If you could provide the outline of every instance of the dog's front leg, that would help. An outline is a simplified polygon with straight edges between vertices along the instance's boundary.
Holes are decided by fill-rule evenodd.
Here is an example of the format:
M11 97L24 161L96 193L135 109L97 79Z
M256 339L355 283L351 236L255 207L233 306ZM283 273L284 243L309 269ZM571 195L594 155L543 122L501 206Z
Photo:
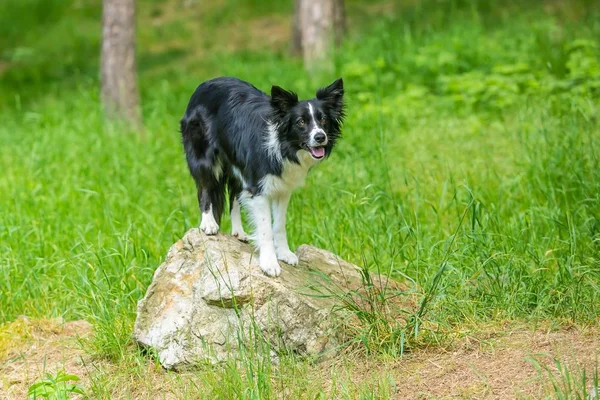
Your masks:
M264 196L255 196L249 198L245 201L255 228L254 237L259 250L259 265L263 272L267 275L275 277L280 275L281 269L276 256L273 238L273 233L271 223L271 213L269 199Z
M286 215L291 193L285 193L273 199L272 205L273 207L273 227L274 241L276 254L278 259L290 265L298 265L298 257L289 248L286 231Z

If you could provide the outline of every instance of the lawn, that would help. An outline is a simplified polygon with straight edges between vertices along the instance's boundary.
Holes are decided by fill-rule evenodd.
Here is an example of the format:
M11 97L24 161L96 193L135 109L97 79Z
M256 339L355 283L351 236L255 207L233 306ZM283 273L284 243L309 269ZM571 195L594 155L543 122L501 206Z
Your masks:
M335 73L305 74L300 60L289 55L292 2L139 0L138 61L145 127L142 133L103 120L98 87L100 3L86 0L30 0L19 2L4 0L0 28L0 372L15 359L10 347L48 331L45 320L88 321L94 332L74 347L86 361L84 388L90 398L145 398L161 387L164 398L269 398L273 397L354 398L417 397L397 389L404 358L422 352L446 352L471 337L503 336L512 329L533 333L541 329L559 335L575 329L582 338L599 336L600 290L600 11L597 1L486 1L480 0L348 1L349 35L335 55ZM230 364L181 375L162 373L152 359L138 351L130 338L137 304L170 245L199 222L194 185L186 167L177 126L192 91L202 80L221 75L238 76L267 91L273 83L297 91L302 98L313 97L316 89L342 75L346 86L347 112L344 135L330 159L310 174L307 185L292 197L287 228L292 248L304 242L331 250L353 263L407 282L422 308L412 315L412 326L393 321L380 330L366 324L356 334L362 338L327 368L290 357L281 365ZM523 392L536 398L558 389L542 385ZM405 337L407 356L397 350L399 335ZM32 322L24 328L17 318L24 315ZM355 365L364 363L376 366L366 372Z

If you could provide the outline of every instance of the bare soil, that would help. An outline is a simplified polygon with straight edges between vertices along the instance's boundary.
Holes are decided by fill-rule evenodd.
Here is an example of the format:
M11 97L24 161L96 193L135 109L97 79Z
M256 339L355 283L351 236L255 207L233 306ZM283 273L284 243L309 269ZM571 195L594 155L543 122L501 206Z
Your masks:
M534 332L522 331L496 333L484 339L473 337L463 339L455 346L447 350L436 348L420 350L401 360L379 367L382 373L388 373L393 379L395 386L394 397L400 399L431 398L506 399L523 398L541 398L553 392L548 373L560 380L555 364L556 360L567 366L576 377L584 367L590 375L596 365L600 349L600 335L597 330L584 332L577 330L570 330L554 332ZM363 366L368 369L378 367L368 363ZM541 370L535 366L535 362L542 366ZM482 334L477 336L484 337L488 335Z
M92 325L85 321L77 321L65 322L59 319L47 320L31 320L25 317L21 317L15 321L0 327L0 399L27 399L27 390L29 386L43 377L48 373L55 373L60 370L85 378L88 374L85 366L90 360L79 343L79 339L84 338L92 334Z
M346 372L350 380L357 385L384 379L390 383L393 398L402 399L454 398L487 399L540 398L552 393L548 372L558 376L554 361L559 360L575 374L585 368L591 373L600 352L600 333L597 328L584 330L572 329L549 332L534 332L522 329L486 332L465 336L451 346L417 350L399 359L388 359L361 356L341 357L310 367L309 373L321 377L337 370ZM21 318L0 328L0 399L26 399L27 388L46 374L62 370L80 377L82 386L89 388L95 370L118 375L119 365L104 361L94 360L83 349L79 340L93 334L91 325L85 321L35 320ZM158 368L150 359L142 375L138 373L116 386L110 398L145 398L152 393L163 393L168 398L177 398L176 391L168 388L182 382ZM534 359L542 365L548 366L548 370L541 370L532 363ZM135 379L144 381L136 384Z

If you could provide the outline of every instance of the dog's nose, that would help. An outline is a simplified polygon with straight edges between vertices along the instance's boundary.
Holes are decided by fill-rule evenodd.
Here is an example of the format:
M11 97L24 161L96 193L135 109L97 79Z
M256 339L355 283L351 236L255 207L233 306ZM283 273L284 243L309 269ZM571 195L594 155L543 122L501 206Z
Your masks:
M319 132L315 134L314 139L317 143L321 144L325 142L326 140L326 136L324 133L320 132Z

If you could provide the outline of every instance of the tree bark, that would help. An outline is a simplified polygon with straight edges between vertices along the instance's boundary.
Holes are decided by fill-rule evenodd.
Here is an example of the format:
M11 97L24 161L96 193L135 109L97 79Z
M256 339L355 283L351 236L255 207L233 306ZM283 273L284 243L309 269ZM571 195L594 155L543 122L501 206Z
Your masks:
M135 55L135 0L103 0L103 22L101 64L101 94L105 112L109 118L123 119L136 126L141 125L140 105Z
M301 48L305 66L309 71L314 69L319 66L324 66L329 55L332 47L340 44L345 32L345 15L344 0L296 0L292 42L292 49L296 49Z
M333 22L334 26L334 36L335 46L339 47L346 32L346 24L345 5L344 0L333 0L334 4L334 12L333 10L334 18Z
M295 0L294 5L294 13L292 27L292 33L291 50L294 55L302 55L302 32L300 26L300 13L302 0Z

